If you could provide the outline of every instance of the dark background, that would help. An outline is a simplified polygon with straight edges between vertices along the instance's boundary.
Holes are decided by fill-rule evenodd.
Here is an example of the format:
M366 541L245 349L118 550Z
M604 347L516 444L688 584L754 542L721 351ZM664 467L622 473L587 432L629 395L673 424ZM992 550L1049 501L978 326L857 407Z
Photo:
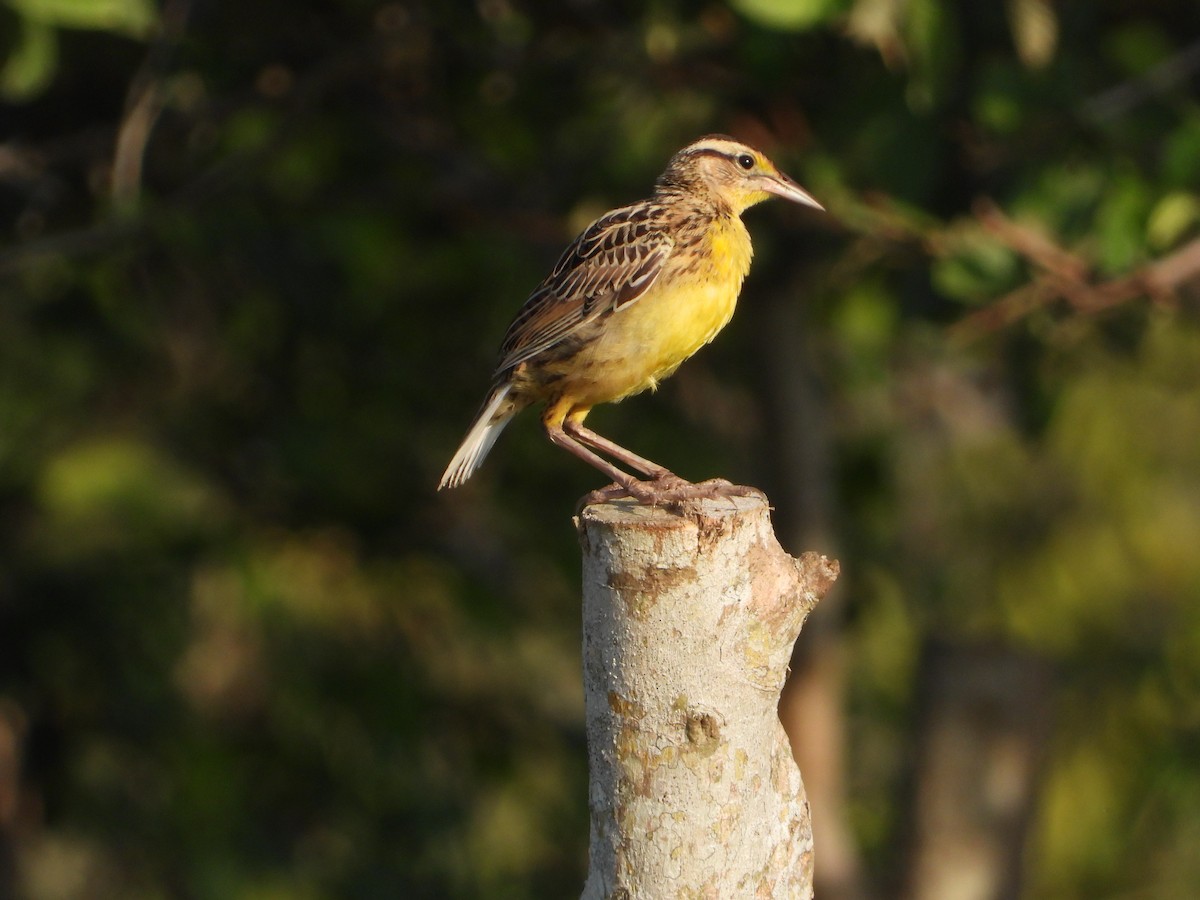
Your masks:
M802 636L785 711L815 806L820 897L917 895L960 861L937 840L975 826L1006 852L966 866L986 887L941 896L1190 898L1200 892L1200 332L1194 242L1200 235L1200 30L1194 0L956 3L951 0L741 0L731 3L472 2L9 0L0 14L0 898L532 898L576 896L586 864L587 820L573 505L600 477L544 440L531 413L517 420L467 487L432 490L483 396L504 326L571 236L599 212L643 197L673 150L714 130L757 143L829 208L826 217L775 203L747 214L757 257L732 326L657 393L596 411L588 424L691 479L721 476L767 489L785 546L839 556L843 579ZM939 754L981 766L956 783Z

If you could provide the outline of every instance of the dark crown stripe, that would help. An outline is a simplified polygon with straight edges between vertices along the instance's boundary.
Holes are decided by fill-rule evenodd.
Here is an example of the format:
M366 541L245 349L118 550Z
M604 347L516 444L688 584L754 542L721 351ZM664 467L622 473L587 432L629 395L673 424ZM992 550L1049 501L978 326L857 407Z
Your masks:
M706 156L712 156L725 159L733 159L736 154L711 147L696 147L684 151L684 155L689 157Z

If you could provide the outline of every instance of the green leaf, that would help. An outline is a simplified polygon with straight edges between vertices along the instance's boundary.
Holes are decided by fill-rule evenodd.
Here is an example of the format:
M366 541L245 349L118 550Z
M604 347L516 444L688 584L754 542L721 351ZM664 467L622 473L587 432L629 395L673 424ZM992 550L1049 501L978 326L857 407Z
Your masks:
M1014 134L1025 124L1028 100L1023 91L1023 74L1011 60L992 61L982 66L978 86L971 101L972 112L979 124L997 134Z
M1150 191L1137 172L1116 172L1110 177L1104 200L1098 209L1096 235L1099 239L1098 264L1101 271L1109 275L1125 272L1146 258L1145 234L1151 201Z
M56 35L53 28L29 19L22 19L20 37L16 47L0 69L0 93L6 100L15 102L29 99L42 91L51 82L58 58Z
M906 45L909 53L911 74L907 95L910 106L915 110L924 111L936 107L946 92L959 63L959 47L952 9L939 0L911 0L904 29Z
M787 31L798 31L811 28L841 13L847 6L846 0L731 0L731 5L744 16L765 27Z
M1158 24L1147 21L1138 21L1116 30L1105 43L1106 55L1129 75L1138 75L1160 63L1172 54L1172 44Z
M1190 110L1180 124L1165 140L1162 153L1162 164L1164 179L1172 186L1190 186L1200 183L1200 115Z
M975 301L996 296L1014 285L1018 271L1018 260L1011 250L980 230L972 229L954 236L950 255L933 263L931 274L934 287L942 295L960 300Z
M37 490L44 521L44 537L63 554L83 553L127 543L142 544L161 542L207 529L220 519L223 505L216 493L204 479L148 443L133 438L112 436L85 441L67 448L47 460Z
M1036 220L1046 232L1066 238L1078 237L1082 233L1090 234L1093 227L1096 207L1102 201L1110 187L1110 177L1105 168L1090 160L1072 160L1058 165L1046 165L1035 172L1033 182L1023 189L1011 203L1011 213L1018 218Z
M1180 191L1167 194L1155 205L1150 214L1146 230L1147 242L1151 249L1158 251L1167 249L1178 243L1185 233L1200 220L1200 199L1194 194Z
M867 278L859 281L845 293L830 315L830 330L846 350L846 363L848 374L859 379L883 380L887 378L890 349L898 330L900 320L899 305L881 278Z
M21 17L28 21L55 27L109 31L136 37L145 37L157 22L157 12L152 0L5 0Z

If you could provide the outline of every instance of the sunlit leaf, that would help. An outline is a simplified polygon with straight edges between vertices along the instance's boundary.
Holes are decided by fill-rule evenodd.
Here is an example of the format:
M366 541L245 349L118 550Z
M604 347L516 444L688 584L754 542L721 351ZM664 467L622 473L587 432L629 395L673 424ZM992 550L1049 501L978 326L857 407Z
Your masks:
M147 443L127 438L105 438L74 445L47 462L40 481L38 493L50 533L59 553L69 555L129 539L154 542L211 525L221 505L205 481Z
M157 20L157 10L152 0L6 0L20 15L30 20L57 27L109 31L140 37L147 35Z
M1145 182L1134 172L1119 172L1112 175L1109 180L1108 189L1097 213L1097 235L1099 239L1098 264L1102 272L1114 274L1126 271L1146 257L1146 225L1151 203L1151 196Z
M1200 199L1195 194L1183 192L1173 192L1165 196L1155 205L1150 214L1146 231L1148 245L1155 250L1168 249L1177 243L1190 228L1200 221Z
M1102 869L1111 859L1120 856L1119 836L1123 829L1119 819L1120 801L1129 790L1129 767L1121 757L1112 752L1114 748L1088 744L1077 748L1054 767L1048 778L1040 813L1042 822L1038 832L1044 835L1043 851L1050 862L1046 869L1055 874L1075 870ZM1061 895L1066 889L1061 885L1053 885L1047 896Z
M1018 56L1028 68L1043 68L1052 60L1058 43L1058 18L1049 0L1008 0L1007 10Z
M981 124L1000 134L1012 133L1019 128L1023 115L1023 107L1019 99L1011 94L999 91L989 91L978 94L973 105L974 113Z
M8 101L21 101L36 95L48 85L54 73L58 59L57 42L54 29L36 21L26 19L21 22L20 36L17 45L0 70L0 92Z
M796 31L810 28L840 13L848 4L844 0L731 0L731 5L748 18L763 26L781 30L792 30Z

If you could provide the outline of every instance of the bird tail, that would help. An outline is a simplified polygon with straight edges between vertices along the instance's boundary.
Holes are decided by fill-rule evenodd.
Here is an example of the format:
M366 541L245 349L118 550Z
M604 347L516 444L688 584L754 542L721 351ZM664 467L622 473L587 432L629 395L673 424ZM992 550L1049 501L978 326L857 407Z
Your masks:
M477 415L464 440L447 467L437 489L459 486L468 479L481 464L503 429L518 409L508 398L511 388L509 383L495 388Z

